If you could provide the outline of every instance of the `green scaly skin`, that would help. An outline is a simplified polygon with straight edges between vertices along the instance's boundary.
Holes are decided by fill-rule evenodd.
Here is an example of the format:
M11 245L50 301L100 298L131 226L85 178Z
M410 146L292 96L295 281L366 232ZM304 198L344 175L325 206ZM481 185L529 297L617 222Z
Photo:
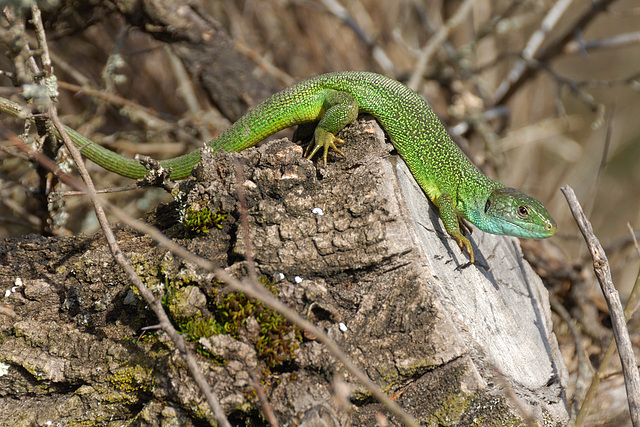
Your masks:
M555 233L557 226L541 202L487 177L474 166L453 142L446 130L426 101L402 83L375 73L352 71L324 74L299 83L275 94L249 111L222 134L206 144L215 150L241 151L256 144L272 134L288 127L318 121L314 136L315 144L308 157L312 157L322 148L325 165L329 147L339 152L334 143L341 142L335 135L346 125L356 119L359 113L369 113L379 121L420 186L438 208L446 230L474 263L474 253L470 242L460 231L468 229L463 220L469 221L485 232L537 239L547 238ZM65 128L83 155L109 171L139 180L148 172L140 163L99 146L71 129ZM172 169L171 179L185 179L199 161L201 152L197 150L182 156L158 162L164 167ZM0 110L16 115L20 107L4 99L0 104Z

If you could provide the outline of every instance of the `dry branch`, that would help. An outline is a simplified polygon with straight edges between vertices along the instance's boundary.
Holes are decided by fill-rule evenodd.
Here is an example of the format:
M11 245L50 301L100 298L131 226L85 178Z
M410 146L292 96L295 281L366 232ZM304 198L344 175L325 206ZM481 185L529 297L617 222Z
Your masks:
M562 187L563 192L578 226L586 242L592 257L595 273L604 295L610 313L614 335L622 365L631 419L634 427L640 426L640 378L628 330L626 326L626 321L619 295L613 283L607 257L599 241L593 232L591 224L586 217L571 187Z
M576 33L584 30L598 14L607 9L615 0L602 0L592 2L591 8L580 17L575 24L566 28L561 36L543 46L552 27L556 25L572 1L562 0L554 5L543 21L540 30L533 34L522 54L522 58L513 66L506 79L497 89L494 95L494 105L505 103L534 73L536 64L547 62L556 56L574 38Z

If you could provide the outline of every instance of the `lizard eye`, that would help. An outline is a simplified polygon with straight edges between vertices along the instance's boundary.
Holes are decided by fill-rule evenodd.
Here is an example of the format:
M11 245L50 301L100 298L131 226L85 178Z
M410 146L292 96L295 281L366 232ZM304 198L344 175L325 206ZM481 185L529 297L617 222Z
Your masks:
M484 210L485 213L487 213L491 205L491 201L488 199L486 202Z
M523 216L527 216L528 214L528 210L526 206L520 206L518 209L519 214Z

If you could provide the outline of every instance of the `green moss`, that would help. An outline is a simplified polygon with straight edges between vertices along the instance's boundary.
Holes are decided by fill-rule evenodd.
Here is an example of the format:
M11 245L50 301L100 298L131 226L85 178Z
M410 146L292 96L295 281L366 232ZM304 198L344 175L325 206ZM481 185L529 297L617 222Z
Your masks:
M429 425L446 426L458 424L462 415L466 409L470 407L473 395L466 395L458 393L454 393L449 395L447 399L443 401L437 410L432 413L426 424Z
M202 337L209 337L224 333L223 326L212 317L207 319L203 317L197 317L188 321L183 325L182 330L186 337L187 341L196 341Z
M259 333L256 338L251 338L260 357L266 361L268 368L275 368L283 365L293 360L295 351L301 341L301 334L299 329L288 322L283 316L261 303L238 292L227 295L218 306L218 313L225 332L237 337L249 318L255 318L260 328ZM277 297L277 291L273 283L263 278L261 283Z
M139 365L129 367L125 366L121 367L115 370L112 375L107 378L107 381L117 390L129 394L147 393L154 385L152 369L146 369Z
M489 397L480 391L472 394L458 393L450 393L438 406L436 410L430 413L429 417L424 420L424 425L444 426L456 426L463 425L471 427L490 426L504 426L508 427L524 425L523 421L513 414L499 397Z
M167 310L173 322L181 333L185 335L186 340L196 342L202 337L209 337L219 334L229 334L235 338L246 337L254 344L258 354L266 363L270 369L279 367L293 360L295 351L301 341L301 335L300 330L289 323L283 316L268 308L260 302L246 296L242 293L235 292L220 296L214 290L212 299L217 301L210 301L208 307L211 313L204 313L200 310L187 310L187 299L192 285L181 284L167 279L165 293L162 299L162 304ZM259 331L247 331L247 322L250 318L254 318L259 326ZM220 362L216 357L202 347L198 347L198 352L204 356ZM277 296L277 291L273 283L263 278L262 283L273 293Z
M175 286L167 279L165 282L165 292L162 298L161 302L164 307L169 310L169 314L171 314L175 317L177 315L176 308L179 304L181 299L180 292L180 287Z
M205 403L191 400L183 406L190 411L193 418L200 420L206 420L209 413L208 408Z
M161 343L158 338L158 334L157 331L145 331L139 336L134 339L131 336L131 342L134 343L140 343L152 345L159 343Z
M269 369L285 365L294 359L294 354L302 339L300 330L292 325L282 316L259 302L240 293L219 294L216 288L224 286L216 284L208 290L205 302L196 277L185 275L181 264L171 256L164 255L160 260L140 257L132 260L132 264L145 283L161 300L171 320L179 332L185 335L187 341L197 342L201 337L209 337L219 334L229 334L236 338L248 340L254 344L259 357L263 359ZM214 361L221 362L216 356L200 346L196 349L200 354ZM262 284L277 297L277 290L274 284L266 279L262 279ZM247 328L247 321L254 318L259 327L257 331L255 327ZM192 296L202 304L192 305Z
M186 211L183 223L186 230L192 234L205 234L209 233L210 229L214 227L222 229L222 222L226 220L229 214L220 211L213 213L206 205L205 207L198 209L198 207L189 207Z
M164 288L161 278L163 278L157 261L154 257L150 257L145 253L140 254L134 253L129 255L132 268L134 269L136 273L150 290L156 295ZM130 287L136 296L140 297L139 291L134 286Z
M71 421L69 424L70 427L90 427L103 425L104 421L105 420L81 420L77 421Z

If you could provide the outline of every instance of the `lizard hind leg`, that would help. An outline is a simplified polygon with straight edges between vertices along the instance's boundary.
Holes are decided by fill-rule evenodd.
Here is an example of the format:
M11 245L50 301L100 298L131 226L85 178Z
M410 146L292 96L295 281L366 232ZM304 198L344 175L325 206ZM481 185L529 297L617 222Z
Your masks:
M344 141L336 136L346 125L356 120L358 113L358 106L357 102L352 95L344 92L329 91L325 99L325 113L319 121L314 133L314 144L309 146L307 150L310 154L304 153L309 160L317 153L320 148L323 148L323 159L325 166L327 163L327 155L330 148L344 157L342 151L337 148L336 143L344 144Z
M293 137L293 141L307 146L305 153L305 157L310 150L309 147L313 141L314 135L315 130L318 124L318 121L312 121L314 122L304 123L298 125L294 132Z
M327 158L329 147L345 158L344 154L334 143L344 144L343 140L337 137L332 133L325 130L319 127L317 127L314 134L313 142L308 145L305 155L307 159L312 159L319 149L323 147L323 160L325 167L327 163Z

